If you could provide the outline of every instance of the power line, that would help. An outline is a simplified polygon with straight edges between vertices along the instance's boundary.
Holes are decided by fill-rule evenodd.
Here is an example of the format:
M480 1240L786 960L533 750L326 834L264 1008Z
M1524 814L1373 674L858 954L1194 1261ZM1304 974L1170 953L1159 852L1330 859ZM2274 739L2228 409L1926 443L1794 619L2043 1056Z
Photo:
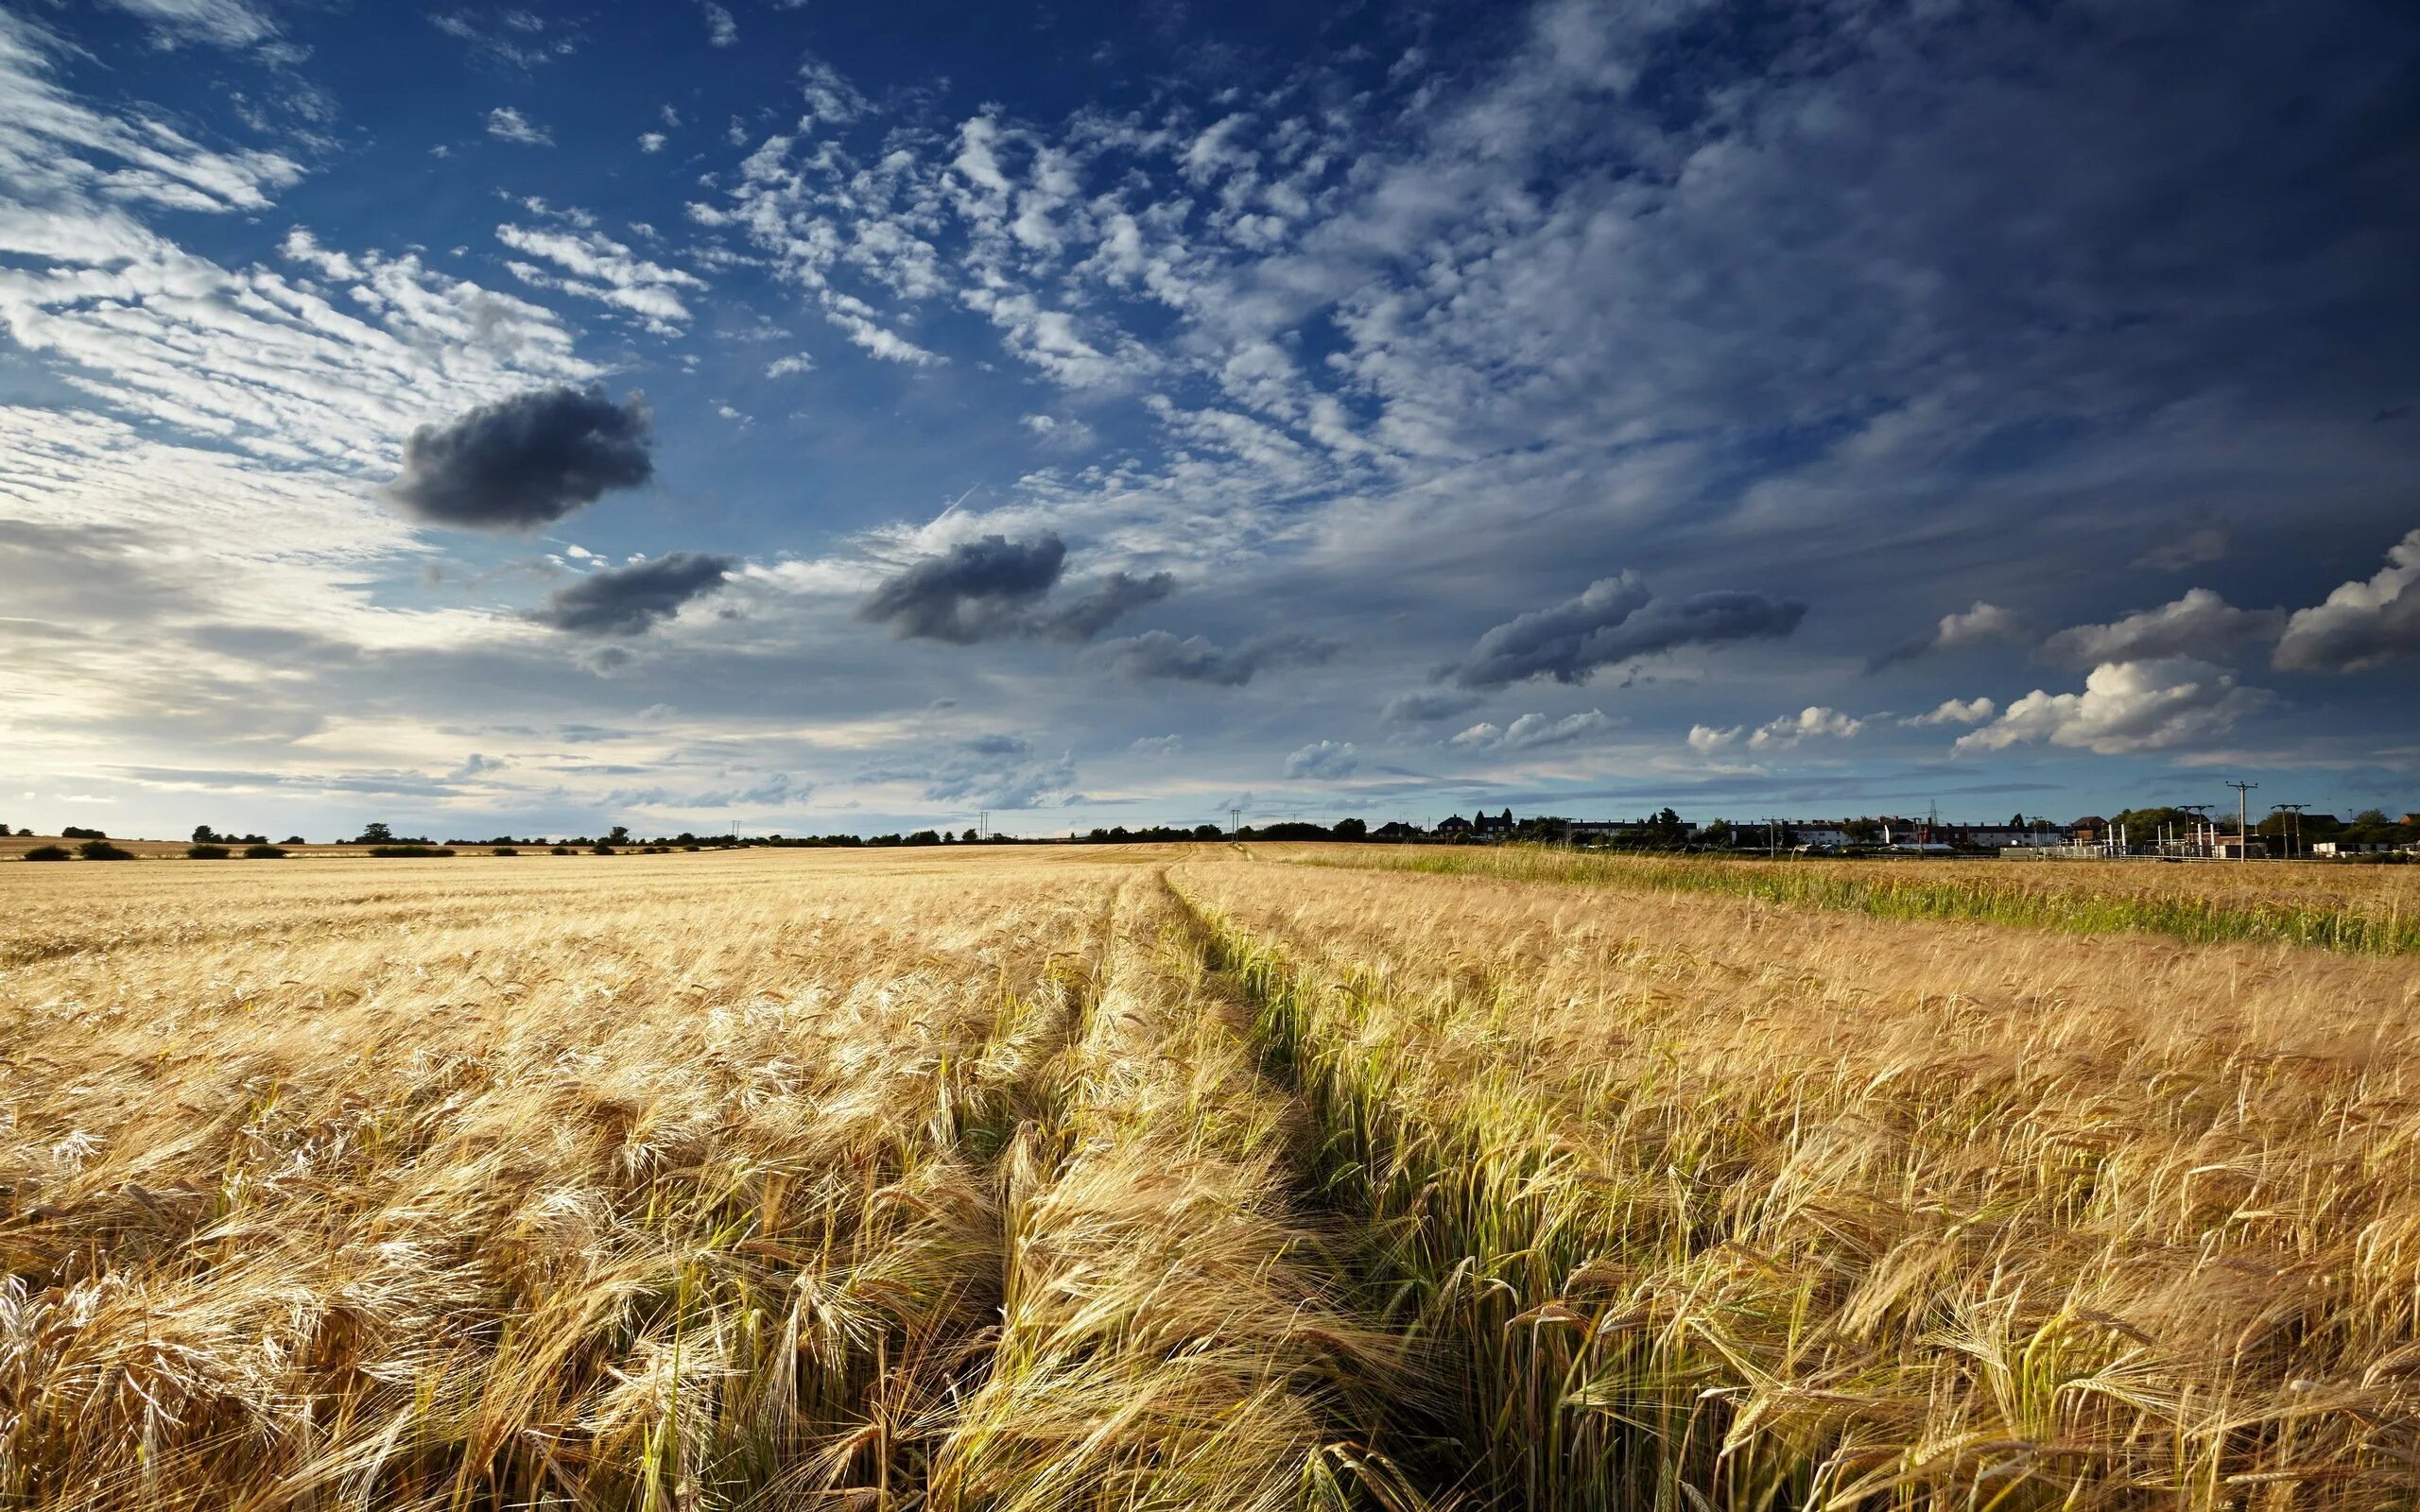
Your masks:
M2248 818L2248 791L2257 787L2257 783L2229 781L2225 784L2238 792L2238 859L2249 859Z

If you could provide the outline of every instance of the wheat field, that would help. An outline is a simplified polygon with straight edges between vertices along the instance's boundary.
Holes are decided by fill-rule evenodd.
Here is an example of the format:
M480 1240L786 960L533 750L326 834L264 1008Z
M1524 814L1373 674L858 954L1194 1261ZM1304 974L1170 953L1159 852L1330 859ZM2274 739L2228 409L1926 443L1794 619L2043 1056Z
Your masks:
M1 1504L72 1508L1467 1508L2385 1509L2420 1498L2420 971L2375 942L2186 937L2119 905L2046 924L1886 914L1851 899L1615 882L1513 856L1478 868L1317 848L1188 846L0 867ZM2400 918L2394 872L2337 873L2327 903L2293 869L2197 870L2155 884L2225 904Z

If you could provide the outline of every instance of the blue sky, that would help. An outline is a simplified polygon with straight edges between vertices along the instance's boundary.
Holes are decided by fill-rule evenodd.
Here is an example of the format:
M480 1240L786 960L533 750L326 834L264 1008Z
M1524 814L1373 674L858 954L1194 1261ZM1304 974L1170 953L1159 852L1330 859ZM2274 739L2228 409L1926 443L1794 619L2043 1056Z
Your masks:
M2409 290L2420 220L2420 16L2392 4L1982 6L1947 3L846 7L825 1L484 9L268 0L14 1L0 28L0 819L170 834L199 823L322 835L374 818L441 833L743 826L800 833L993 820L1012 833L1252 816L1433 818L1476 806L1591 815L1921 812L1980 819L2224 798L2227 777L2327 809L2420 807L2420 306Z

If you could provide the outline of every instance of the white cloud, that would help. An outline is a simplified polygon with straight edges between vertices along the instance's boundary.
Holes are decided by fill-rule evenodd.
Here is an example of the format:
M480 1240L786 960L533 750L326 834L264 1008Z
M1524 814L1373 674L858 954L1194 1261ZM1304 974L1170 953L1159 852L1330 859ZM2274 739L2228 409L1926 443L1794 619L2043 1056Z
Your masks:
M547 130L529 122L517 109L508 106L493 108L487 115L485 129L489 136L507 142L526 146L553 146L553 138Z
M1748 744L1753 748L1793 746L1811 738L1847 739L1853 737L1862 729L1864 721L1828 707L1808 706L1796 714L1779 717L1759 728L1749 737Z
M2072 627L2050 637L2042 647L2045 657L2080 668L2113 662L2156 660L2172 657L2215 658L2243 641L2275 635L2283 620L2282 610L2253 611L2235 609L2211 590L2195 588L2169 605L2131 614L2111 623Z
M710 44L717 48L735 45L738 40L738 30L735 18L729 9L712 0L701 0L701 9L707 24Z
M1290 779L1334 780L1350 776L1359 766L1359 751L1352 743L1320 740L1304 746L1290 752L1284 760L1284 775Z
M1697 723L1688 732L1687 741L1692 748L1704 754L1741 743L1754 749L1787 748L1812 738L1851 739L1865 726L1865 720L1824 706L1808 706L1794 714L1780 716L1750 731L1742 727L1719 728Z
M156 38L163 46L196 41L230 47L246 47L278 36L277 25L263 9L246 0L105 0L112 8L142 18L154 26Z
M1140 737L1132 742L1128 748L1132 754L1153 757L1167 757L1181 753L1184 748L1184 741L1181 735L1171 733L1163 735Z
M2216 666L2182 657L2145 662L2106 663L2092 669L2081 694L2054 694L2038 689L2009 705L1996 721L1959 738L1954 748L1960 751L1998 750L2022 743L2041 742L2110 755L2166 748L2219 735L2268 700L2263 690L2238 686L2233 675Z
M810 354L804 352L798 352L778 358L769 364L765 370L766 378L774 379L813 370L815 364Z
M704 279L636 256L631 248L596 231L569 232L506 223L496 227L497 239L514 249L548 260L573 276L562 277L520 264L507 264L516 276L538 286L556 288L631 312L660 334L667 334L692 317L681 294L707 288Z
M2013 641L2023 636L2023 625L2020 617L2010 610L1979 600L1969 610L1945 615L1940 620L1934 643L1943 649L1998 641Z
M643 154L653 154L660 152L666 144L667 139L665 133L658 131L649 131L641 134L637 139L637 144Z
M1946 699L1929 713L1910 717L1902 722L1911 726L1924 727L1949 725L1978 725L1992 718L1996 712L1995 701L1988 696L1979 696L1968 700Z
M2273 663L2280 670L2348 672L2375 667L2399 658L2420 653L2420 529L2413 529L2389 550L2387 565L2368 579L2347 582L2335 589L2321 605L2294 611L2275 650Z
M1461 748L1524 750L1564 745L1611 730L1614 722L1599 711L1593 710L1558 718L1533 713L1517 717L1506 728L1482 720L1448 739L1447 744Z

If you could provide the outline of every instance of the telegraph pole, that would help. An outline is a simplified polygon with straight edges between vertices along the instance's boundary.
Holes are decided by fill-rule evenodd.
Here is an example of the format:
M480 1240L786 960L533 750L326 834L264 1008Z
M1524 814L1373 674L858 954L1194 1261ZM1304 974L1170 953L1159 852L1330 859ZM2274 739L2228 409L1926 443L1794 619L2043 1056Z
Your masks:
M1231 806L1230 811L1230 825L1229 833L1231 839L1236 838L1239 831L1241 810L1240 806Z
M2223 784L2237 790L2238 794L2238 859L2249 859L2248 833L2248 792L2259 784L2256 783L2230 781Z
M2287 851L2290 859L2300 853L2300 815L2308 807L2308 803L2297 802L2293 803L2278 803L2272 806L2276 810L2290 815L2287 827L2289 831Z
M2193 843L2206 856L2209 848L2207 812L2213 805L2207 804L2177 804L2179 810L2192 815L2195 824Z

